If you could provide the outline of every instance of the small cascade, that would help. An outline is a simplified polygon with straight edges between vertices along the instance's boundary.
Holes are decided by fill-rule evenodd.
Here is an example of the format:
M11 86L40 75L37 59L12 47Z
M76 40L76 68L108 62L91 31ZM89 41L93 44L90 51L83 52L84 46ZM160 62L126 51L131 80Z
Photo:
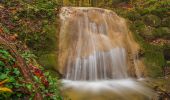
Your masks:
M143 85L138 79L142 78L145 74L144 66L141 59L138 58L139 45L135 42L130 32L127 27L125 20L112 11L104 9L99 8L87 7L63 7L60 12L61 26L59 38L59 65L61 66L60 71L64 76L63 80L65 92L74 100L95 100L113 100L150 100L153 95L153 91ZM100 91L102 93L97 93ZM134 98L134 96L139 98ZM95 92L96 94L92 93Z
M124 48L117 48L119 47L109 50L111 51L105 52L94 52L94 54L92 54L85 58L78 57L75 59L75 63L70 61L68 61L66 71L66 79L77 80L97 80L101 79L103 80L121 78L126 78L128 77L127 73L126 64L126 54ZM119 66L117 67L111 67L113 66ZM115 58L116 56L116 60Z
M98 8L88 8L78 7L80 8L72 7L63 7L61 10L60 17L62 22L61 25L62 25L60 35L60 54L59 52L60 66L63 67L61 72L63 73L66 79L75 80L99 80L118 79L122 79L126 78L131 77L129 73L133 73L138 77L140 77L140 70L137 65L137 61L136 58L133 58L134 64L129 65L128 63L130 58L127 54L128 51L132 55L137 55L139 47L133 39L127 27L125 20L112 11ZM133 72L129 66L130 66L134 69Z

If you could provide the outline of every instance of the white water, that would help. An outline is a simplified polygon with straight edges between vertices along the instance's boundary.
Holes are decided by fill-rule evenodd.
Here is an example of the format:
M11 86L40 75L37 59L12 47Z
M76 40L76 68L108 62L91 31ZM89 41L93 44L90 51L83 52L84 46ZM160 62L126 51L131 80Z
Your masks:
M105 90L109 90L117 94L122 95L122 93L127 92L128 95L128 92L136 92L146 96L151 97L153 96L153 91L148 88L147 88L142 85L141 85L140 81L136 81L132 79L123 79L121 80L109 80L93 81L89 81L91 82L85 81L77 81L67 80L63 80L63 82L65 85L64 89L65 88L68 88L73 87L77 90L86 91L96 92L100 92Z
M126 54L124 49L122 48L115 48L107 52L93 52L95 53L91 55L86 58L82 58L78 57L75 59L75 63L76 64L72 65L69 63L68 62L66 73L66 79L77 80L97 80L101 79L105 80L110 79L119 79L126 78L128 77L127 73L126 58ZM119 66L117 67L110 67L112 66Z

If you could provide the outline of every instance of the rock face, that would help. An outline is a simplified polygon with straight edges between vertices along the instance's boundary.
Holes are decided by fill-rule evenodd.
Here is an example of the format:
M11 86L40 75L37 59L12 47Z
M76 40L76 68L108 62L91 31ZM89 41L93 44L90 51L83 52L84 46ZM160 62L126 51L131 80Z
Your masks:
M137 55L139 48L138 44L134 41L132 36L127 27L125 20L112 11L98 8L69 7L65 7L61 9L60 17L61 19L61 26L59 48L60 48L59 55L59 63L61 67L61 71L65 76L66 79L77 80L92 80L115 79L120 79L130 77L130 76L141 77L143 72L143 66L139 60Z

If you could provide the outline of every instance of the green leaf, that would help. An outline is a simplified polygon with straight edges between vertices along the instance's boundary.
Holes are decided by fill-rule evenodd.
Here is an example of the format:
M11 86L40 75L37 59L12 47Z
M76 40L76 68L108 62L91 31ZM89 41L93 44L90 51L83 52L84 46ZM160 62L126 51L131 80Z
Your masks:
M14 74L19 75L20 73L20 71L16 68L14 68L13 73L16 73Z
M21 97L22 95L23 94L17 93L17 97Z
M4 62L0 61L0 66L2 66L0 67L5 66Z
M31 84L26 84L26 87L31 91L33 87L33 85Z
M0 73L0 80L3 80L8 78L7 74L2 73L1 75Z
M36 82L40 82L39 78L37 76L33 76Z
M13 77L9 77L9 82L16 82L15 78Z
M49 72L45 72L44 74L45 76L49 76Z

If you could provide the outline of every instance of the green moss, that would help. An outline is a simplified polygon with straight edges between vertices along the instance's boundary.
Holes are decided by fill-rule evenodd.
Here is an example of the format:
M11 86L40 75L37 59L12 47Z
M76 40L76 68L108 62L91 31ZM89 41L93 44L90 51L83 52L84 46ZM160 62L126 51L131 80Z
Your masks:
M146 23L144 24L155 27L159 26L161 23L161 19L158 17L154 15L146 15L143 17L143 21Z
M169 27L170 29L170 17L165 18L167 17L163 18L162 22L162 26L167 27Z
M152 32L153 32L154 28L155 27L146 26L142 28L139 30L141 36L148 40L153 39L154 39L154 36Z
M163 51L162 47L158 46L156 46L152 45L145 41L143 37L140 36L138 28L134 25L131 25L130 29L131 29L136 40L140 45L142 50L143 52L144 50L144 62L146 66L146 68L148 72L148 76L153 77L163 76L162 75L162 68L165 64L165 60L164 58Z
M144 53L142 57L144 57L144 62L146 66L146 68L148 72L148 76L155 77L162 76L162 67L164 67L166 63L166 59L167 57L164 51L165 47L164 49L163 47L158 45L156 46L151 44L149 41L152 39L160 38L169 39L169 34L170 36L169 29L169 17L168 13L169 9L169 4L170 6L169 0L159 0L161 1L155 0L143 0L141 1L132 1L132 3L134 7L134 9L129 11L127 10L122 12L118 12L120 15L132 21L130 24L130 29L132 32L136 41L140 44L141 48ZM136 17L136 15L141 17L140 18Z
M170 39L170 29L167 27L160 27L156 29L155 29L153 33L153 35L157 38L161 38Z
M128 18L128 19L133 21L141 18L141 16L138 12L134 11L130 12L125 16Z
M147 67L148 71L147 69L148 73L148 75L152 77L155 77L162 76L162 67L163 67L165 63L163 55L164 54L160 51L155 51L157 52L153 51L149 51L149 50L145 52L145 63Z
M57 60L57 54L55 53L51 53L49 54L45 54L41 56L40 56L38 60L41 65L45 65L43 66L47 69L54 69L58 66L57 63L58 65Z

